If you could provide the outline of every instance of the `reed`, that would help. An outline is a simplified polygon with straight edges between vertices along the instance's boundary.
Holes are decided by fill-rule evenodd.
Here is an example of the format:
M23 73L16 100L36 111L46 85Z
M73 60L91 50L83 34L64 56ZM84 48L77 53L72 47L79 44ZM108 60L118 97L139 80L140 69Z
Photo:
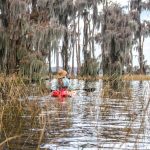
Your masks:
M1 134L0 143L0 150L4 147L10 147L12 141L19 141L19 139L23 137L26 133L23 129L25 125L26 125L32 128L36 126L38 121L36 117L40 114L41 110L41 108L40 108L37 100L30 101L28 98L29 95L32 94L31 88L28 84L27 86L20 77L15 75L15 74L8 76L1 74L0 77L0 136ZM29 116L29 118L23 117L25 116ZM39 92L38 90L37 93Z
M130 74L125 74L127 75L122 75L121 78L123 80L129 81L138 80L140 81L145 80L150 80L150 75L146 75L138 74L140 75ZM82 76L76 76L78 77L71 76L71 79L75 79L76 78L80 80L93 80L91 81L97 80L101 80L99 79L106 80L107 80L111 77L107 76L103 76L101 75L99 76L94 77L90 76L84 76L80 77Z
M142 74L136 75L129 74L125 75L121 78L124 80L140 80L141 81L146 80L150 80L150 75L140 75Z
M44 132L46 127L49 126L49 128L53 127L54 122L55 123L57 128L61 128L60 121L56 122L55 118L58 118L61 113L61 109L65 109L67 109L65 114L62 115L64 116L66 115L66 120L67 120L69 113L71 104L69 104L64 108L64 105L60 104L60 101L57 101L50 103L50 99L47 100L45 99L44 103L41 105L39 96L40 97L47 95L47 91L45 86L43 82L36 84L25 84L24 79L21 78L21 77L14 74L9 76L6 76L2 74L0 76L0 136L1 134L0 143L0 149L6 148L11 149L17 149L17 146L19 147L18 149L28 149L28 147L26 148L26 143L32 141L32 144L35 144L35 149L40 149L40 145L45 137ZM49 114L48 116L47 112L52 111L53 109L54 114ZM32 129L38 129L36 132L31 130ZM29 96L33 96L33 99L31 100ZM21 144L18 142L22 142ZM69 127L69 122L68 125Z

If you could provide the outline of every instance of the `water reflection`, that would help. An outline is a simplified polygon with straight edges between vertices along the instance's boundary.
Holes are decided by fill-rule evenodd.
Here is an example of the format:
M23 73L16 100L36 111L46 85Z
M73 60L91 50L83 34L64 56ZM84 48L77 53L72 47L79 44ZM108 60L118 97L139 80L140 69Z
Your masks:
M136 149L140 150L149 149L150 145L150 135L149 137L150 129L150 124L149 93L149 83L145 82L141 83L136 81L123 84L122 97L117 98L111 97L102 97L104 85L102 81L94 82L88 82L78 81L77 84L80 84L81 89L78 90L76 96L72 98L67 98L62 101L58 99L54 98L50 98L49 96L40 98L39 100L39 104L42 109L42 111L38 117L37 115L37 122L36 126L24 126L22 130L31 134L31 136L26 136L27 141L24 148L25 149L35 150L38 142L41 135L41 131L45 124L43 138L41 142L40 149L59 150L79 150L83 149L88 150L108 150L112 149L116 150L118 149L131 150ZM13 141L21 149L25 140L25 136L24 139L20 139L20 142ZM95 88L95 91L90 91L82 90L88 88ZM130 90L130 95L123 89ZM18 126L14 124L14 126Z
M96 82L93 82L86 80L85 79L84 86L83 90L87 92L94 92L96 89Z
M55 144L43 144L43 148L60 149L119 149L135 149L137 148L142 150L148 147L150 145L147 141L149 138L148 134L144 133L146 127L146 130L148 126L141 126L141 121L143 105L142 101L145 96L142 92L145 86L138 88L138 83L132 84L132 96L128 97L125 93L123 94L124 98L119 99L101 98L100 96L101 82L99 82L99 90L94 91L93 95L85 95L77 97L72 102L72 123L70 128L62 130L67 134L69 132L69 137L58 138ZM144 136L148 137L145 141L142 136ZM130 83L125 84L130 88ZM138 97L137 94L144 96L142 97ZM60 143L62 141L65 143ZM141 91L139 94L139 90Z

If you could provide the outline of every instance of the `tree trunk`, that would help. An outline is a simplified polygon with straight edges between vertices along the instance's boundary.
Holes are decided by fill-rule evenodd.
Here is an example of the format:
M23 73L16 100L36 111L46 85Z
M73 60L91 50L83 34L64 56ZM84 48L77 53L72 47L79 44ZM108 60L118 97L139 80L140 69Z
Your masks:
M59 49L57 49L56 56L56 73L59 69Z
M2 24L2 25L4 29L4 33L5 31L3 38L4 38L3 40L5 41L2 50L4 55L3 56L2 60L6 62L0 62L3 64L1 68L5 68L4 66L6 65L6 73L9 74L14 72L16 68L17 62L16 49L16 47L15 43L19 41L10 41L10 39L8 38L7 40L7 37L9 37L9 8L9 2L5 0L3 0L2 3L1 8Z
M94 38L95 28L97 17L97 4L96 0L94 0L93 3L93 22L92 35L92 57L95 58L95 53L94 55L95 51L95 45Z
M114 38L115 37L112 37L111 42L110 58L110 66L109 64L110 70L109 68L110 72L110 76L113 76L118 77L122 75L122 67L121 63L119 59L119 56L116 52L116 42Z
M32 12L35 12L33 13L37 12L37 0L32 0Z
M143 74L144 72L144 66L143 61L144 63L143 52L142 44L142 40L141 37L142 39L141 30L141 24L138 26L140 26L139 29L139 38L138 36L139 40L139 60L140 70L140 74Z
M143 54L142 39L142 35L141 31L142 33L141 20L140 16L141 14L141 0L138 0L137 3L138 4L137 7L138 13L137 22L139 26L139 28L137 32L137 34L139 42L139 48L138 46L139 50L138 48L139 56L139 62L140 70L140 74L143 74L144 72L143 68L144 70L143 63L144 59L143 58Z
M64 37L62 49L61 56L62 54L63 68L64 69L67 71L68 71L68 30L67 32L68 26L68 14L65 14L63 22L62 21L63 24L66 28L64 32Z
M2 29L4 29L4 31L1 31L0 35L1 34L0 40L1 46L2 44L0 51L0 72L2 72L6 71L7 55L6 42L4 42L8 40L4 39L8 37L6 35L8 24L8 13L7 4L5 0L1 1L1 9L0 7L1 13L0 24Z
M76 35L76 27L75 18L75 14L74 16L73 24L74 28L73 31L72 44L73 49L72 56L72 69L71 74L74 75L74 66L75 60L74 62L75 49Z
M88 48L87 50L88 46L88 13L86 9L83 14L84 16L84 28L83 35L84 33L83 47L84 61L86 62L88 58Z
M49 73L53 72L52 71L51 64L51 49L49 47L49 57L48 55L49 59Z
M1 65L2 64L4 65L0 68L3 68L3 72L5 67L5 69L7 74L9 74L13 73L17 71L18 73L18 70L17 70L19 66L19 61L17 57L17 51L21 43L21 39L20 35L21 27L18 23L18 20L17 20L11 23L14 28L13 32L11 34L9 23L10 25L10 15L9 13L10 5L9 1L3 0L1 3L1 7L2 25L4 30L3 35L3 45L2 49L3 53ZM18 36L18 39L15 38ZM12 39L9 38L12 37Z
M76 48L76 52L77 62L77 74L81 73L80 72L81 65L80 54L80 25L79 27L80 23L80 12L78 12L78 48Z
M139 29L137 35L138 35L139 45L138 49L139 55L139 62L140 70L140 74L143 74L144 73L143 66L143 51L142 44L142 40L141 29L142 31L141 26L141 19L140 21L141 8L140 7L142 6L139 6L140 4L138 6L139 16L138 17L138 21Z
M94 37L95 27L93 23L92 36L92 57L95 58L95 46Z
M111 77L112 76L118 77L122 75L122 65L123 67L122 63L121 56L120 58L121 49L124 49L123 46L122 47L120 46L120 50L117 50L116 44L117 45L115 38L116 38L116 37L115 33L110 35L109 37L110 39L108 43L108 39L105 38L109 38L107 37L109 36L105 37L107 28L108 27L107 20L107 15L108 17L107 12L108 14L107 9L107 0L106 3L103 4L104 10L104 23L102 27L102 35L104 35L102 45L102 57L103 71L103 75ZM120 44L121 46L122 44L121 42Z
M106 56L106 52L105 48L106 46L105 39L103 36L102 47L102 65L103 75L106 76L104 75L109 75L109 58L110 57ZM108 1L104 2L103 3L103 7L104 17L104 23L102 27L102 35L105 35L106 27L107 15L107 11L108 10L104 9L106 7L107 9L107 2Z
M71 74L74 75L74 53L75 49L73 44L73 48L72 59L72 69Z
M0 72L4 72L6 66L5 65L6 63L4 61L5 60L5 53L6 53L6 49L5 49L5 43L3 39L3 33L1 33L1 35L0 35L1 37L0 37L0 45L2 45L0 50ZM2 35L2 36L1 35Z
M9 74L16 72L17 62L17 60L16 49L14 48L10 49L9 48L7 55L7 69L6 73Z
M133 19L137 22L138 26L138 31L136 31L135 35L139 43L138 44L139 61L140 70L140 74L143 74L144 72L144 59L143 54L142 39L142 32L141 34L142 30L141 19L140 17L141 13L141 2L143 1L139 0L135 1L132 0L130 4L132 5L130 6L131 10L137 10L137 17Z

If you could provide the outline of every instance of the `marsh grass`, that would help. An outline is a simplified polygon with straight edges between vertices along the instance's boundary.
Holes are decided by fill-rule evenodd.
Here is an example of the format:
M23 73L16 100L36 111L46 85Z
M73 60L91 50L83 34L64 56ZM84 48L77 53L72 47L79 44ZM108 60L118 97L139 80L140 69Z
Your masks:
M93 76L95 77L91 76L84 76L76 75L78 76L73 75L69 75L69 78L72 79L84 80L85 81L86 80L91 81L102 80L106 80L106 81L110 79L111 78L113 77L100 75L98 76ZM121 79L126 81L141 80L139 81L144 80L150 80L150 75L146 75L138 74L139 75L133 74L125 74L127 75L123 75L122 74ZM57 77L56 75L55 75L51 75L51 78L48 79L58 78Z
M1 135L0 142L0 149L27 149L26 144L31 142L36 150L40 149L40 145L43 140L45 136L45 129L48 125L48 128L56 128L58 131L66 126L61 126L59 118L56 122L56 118L66 117L66 121L70 111L71 104L61 105L63 104L59 100L49 104L49 100L41 104L39 97L42 97L48 94L49 91L45 87L44 83L32 84L25 84L24 79L14 74L9 76L0 75L0 137ZM53 112L52 114L48 114L48 112ZM32 131L33 128L37 131ZM29 99L31 95L33 98ZM62 114L62 111L66 112ZM69 120L67 126L69 126ZM55 137L55 134L51 135ZM62 136L61 134L58 136Z
M125 74L127 75L122 75L121 78L123 80L129 81L130 79L130 81L137 80L150 80L150 75L146 75L138 74L140 75L130 74ZM76 77L77 79L82 80L94 80L92 81L97 80L101 80L99 79L106 80L107 80L112 77L108 76L103 76L101 75L99 76L94 77L90 76L82 76L84 77L78 76ZM71 76L72 79L76 78L74 76L73 76Z
M132 91L130 87L129 82L128 82L124 80L123 79L122 77L118 77L115 75L109 77L108 76L104 76L103 79L103 86L102 90L101 97L105 98L116 99L122 99L126 98L130 99L131 97L131 93Z
M80 80L84 80L95 81L101 79L103 78L100 76L94 76L96 77L90 76L78 76L77 79Z
M108 82L108 84L104 86L101 93L101 97L105 98L116 99L122 99L126 98L130 99L131 97L131 95L132 89L128 87L129 86L125 83L126 84L122 86L124 87L122 87L118 90L113 89L109 84Z
M102 97L117 98L125 98L125 97L129 99L131 99L132 89L130 88L129 81L148 81L150 80L150 76L148 75L140 75L142 74L137 75L127 74L128 75L123 75L123 76L119 78L107 77L108 76L101 78L107 82L107 85L103 87ZM114 88L113 84L116 84L117 86L117 88ZM111 82L110 80L111 78Z
M22 129L26 126L29 128L34 128L39 124L37 118L41 111L41 107L40 109L37 99L32 101L28 99L29 95L33 95L36 93L40 93L41 95L41 87L36 88L37 91L30 86L24 83L22 78L14 74L9 76L1 75L0 76L0 136L1 134L0 143L0 148L1 150L4 146L5 147L9 148L11 144L12 141L19 141L19 139L26 135L27 137L28 132L26 132ZM30 116L28 118L24 117L26 116Z
M150 80L150 75L140 75L142 74L136 75L128 74L126 75L125 75L121 78L124 80L131 80L129 81L136 80L140 80L138 81L146 80Z

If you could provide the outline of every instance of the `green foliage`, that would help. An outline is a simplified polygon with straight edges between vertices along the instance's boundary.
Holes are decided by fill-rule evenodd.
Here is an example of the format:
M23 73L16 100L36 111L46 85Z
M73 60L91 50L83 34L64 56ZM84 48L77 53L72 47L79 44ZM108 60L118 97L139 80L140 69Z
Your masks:
M39 81L42 76L42 75L46 73L45 68L46 67L42 59L39 55L40 54L36 53L38 54L34 53L33 54L27 55L23 57L20 63L20 74L25 77L29 78L30 82L31 80L38 81Z
M126 63L126 61L130 59L130 56L129 51L131 47L132 43L132 36L133 38L132 30L130 26L130 24L131 24L129 15L124 13L121 7L116 4L111 4L113 5L108 6L104 12L105 22L102 28L103 36L103 44L102 57L103 71L104 75L106 75L111 76L115 74L119 76L120 75L122 75L122 71Z
M22 60L24 56L27 56L28 52L26 48L24 47L20 47L17 51L17 58L20 60Z
M29 77L33 77L37 79L39 73L39 77L44 67L44 63L47 56L51 47L51 43L55 43L62 35L64 29L58 22L56 18L48 18L51 16L48 16L50 9L52 13L53 6L52 8L50 4L46 11L47 1L38 1L36 7L38 6L39 9L38 12L34 10L29 10L29 6L34 1L14 0L9 2L7 1L1 3L3 3L0 8L3 17L0 20L7 22L10 26L5 26L2 24L0 24L0 52L1 56L0 67L0 71L4 71L3 66L7 64L7 73L13 73L19 67L21 74ZM55 50L57 48L52 48L51 51ZM6 7L9 5L11 7Z
M18 66L21 74L31 78L39 78L37 74L41 74L41 70L43 70L45 61L49 53L54 53L54 61L58 56L58 52L62 48L61 54L64 66L67 68L68 61L70 56L75 52L76 57L80 57L80 50L86 51L89 48L91 52L91 57L95 58L94 51L94 40L98 38L101 43L102 41L102 64L106 63L102 69L108 68L107 72L115 73L112 68L116 68L111 64L119 64L118 66L122 68L129 63L130 57L130 52L133 42L133 32L139 33L139 24L135 21L139 18L139 14L143 10L149 10L149 3L140 1L131 1L131 10L126 14L120 6L111 2L100 0L33 0L14 0L10 1L4 0L0 2L0 71L3 72L11 73L15 72ZM91 58L88 60L84 60L85 62L79 70L83 70L80 74L94 75L97 71L92 71L92 66L96 66L95 60ZM82 37L80 25L81 18L85 17L85 9L89 12L87 19L84 23L87 31ZM149 34L149 22L144 21L141 25L141 35L147 37ZM103 9L101 13L98 9L101 4L103 4ZM81 66L80 58L78 58L78 65ZM117 62L111 61L113 56ZM100 28L102 27L100 33L96 33ZM80 40L83 41L83 45L81 46ZM72 45L70 44L72 39L74 40ZM139 13L136 8L140 8ZM137 36L136 33L134 39ZM112 45L112 39L114 40ZM113 44L114 48L111 48Z

